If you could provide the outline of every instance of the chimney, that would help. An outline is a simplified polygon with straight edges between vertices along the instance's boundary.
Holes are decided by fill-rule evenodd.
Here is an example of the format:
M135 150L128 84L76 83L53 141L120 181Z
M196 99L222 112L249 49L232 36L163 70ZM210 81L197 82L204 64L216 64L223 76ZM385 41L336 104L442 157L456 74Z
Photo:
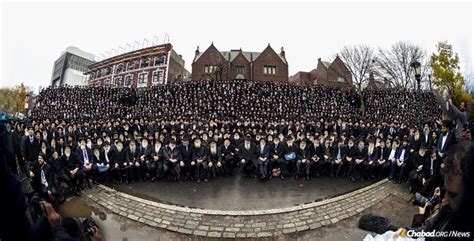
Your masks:
M197 46L197 49L195 51L195 56L196 56L200 53L199 48L199 46Z
M285 57L285 51L283 46L281 47L281 51L280 55L284 57Z

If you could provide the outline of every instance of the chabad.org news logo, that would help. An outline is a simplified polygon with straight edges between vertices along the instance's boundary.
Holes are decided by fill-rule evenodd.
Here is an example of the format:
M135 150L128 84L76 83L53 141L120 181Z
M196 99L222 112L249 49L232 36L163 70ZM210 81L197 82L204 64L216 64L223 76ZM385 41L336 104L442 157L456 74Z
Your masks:
M433 237L440 238L470 238L471 236L470 232L463 232L454 230L448 231L435 231L437 230L430 231L426 231L420 230L422 231L408 230L403 230L400 234L401 237L420 238L422 237L427 238L435 238Z

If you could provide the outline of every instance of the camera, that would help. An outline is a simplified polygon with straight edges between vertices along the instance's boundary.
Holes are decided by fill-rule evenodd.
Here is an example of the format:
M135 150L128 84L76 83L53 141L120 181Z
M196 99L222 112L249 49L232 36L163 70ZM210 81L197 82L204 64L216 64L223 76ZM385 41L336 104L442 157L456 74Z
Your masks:
M415 199L414 201L415 205L422 207L423 207L428 203L429 206L433 205L435 197L428 198L424 196L417 192L416 194L415 192Z
M30 214L33 220L36 220L45 214L45 211L41 201L45 201L44 200L38 193L35 193L29 200Z
M84 219L81 226L83 231L84 236L91 237L92 235L91 231L93 227L97 227L98 229L98 226L93 219L94 218L89 217L89 218Z

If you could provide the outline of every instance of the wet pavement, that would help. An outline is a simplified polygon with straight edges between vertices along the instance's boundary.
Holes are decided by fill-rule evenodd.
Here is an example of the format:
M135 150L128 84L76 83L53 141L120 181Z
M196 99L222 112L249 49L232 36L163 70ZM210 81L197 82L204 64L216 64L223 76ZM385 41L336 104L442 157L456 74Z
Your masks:
M349 179L345 178L324 177L311 179L308 182L303 179L297 180L290 178L283 180L278 179L262 182L256 179L243 178L239 175L216 180L212 180L208 183L184 182L185 181L174 182L163 180L153 183L149 182L137 183L126 185L111 185L110 187L122 192L149 200L165 203L198 208L218 210L260 210L289 207L296 205L317 201L347 193L368 185L372 183L368 181L361 181L353 183Z
M172 232L158 228L154 228L115 214L108 211L103 207L84 196L79 198L74 197L69 199L61 206L59 211L62 215L77 218L93 217L103 233L104 240L132 241L179 240L223 240L223 238L216 239L212 238L198 237ZM403 226L409 226L414 213L417 209L407 202L406 187L396 188L402 190L402 195L389 195L386 199L363 212L355 216L335 224L313 230L301 232L269 238L257 239L260 240L360 240L368 233L357 228L357 222L361 215L365 213L375 213L388 218L394 223ZM257 240L255 237L250 240Z

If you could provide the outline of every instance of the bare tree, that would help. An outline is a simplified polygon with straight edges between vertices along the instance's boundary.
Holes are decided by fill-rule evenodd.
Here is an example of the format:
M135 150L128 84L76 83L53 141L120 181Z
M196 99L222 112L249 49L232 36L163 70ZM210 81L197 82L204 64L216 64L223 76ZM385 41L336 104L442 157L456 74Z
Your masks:
M214 53L216 54L211 54L210 59L211 59L210 64L208 68L210 68L209 70L204 76L209 78L210 80L217 81L222 81L224 78L226 73L228 73L228 63L222 55L221 53Z
M362 44L360 45L348 46L344 46L340 52L339 56L351 73L353 79L353 83L358 94L360 98L361 106L361 112L364 117L365 115L365 105L362 92L364 87L368 81L370 72L373 71L374 65L374 61L375 53L374 49L366 45Z
M408 42L398 42L389 47L391 48L386 50L379 47L376 63L376 70L375 74L390 81L392 86L396 88L415 89L417 84L410 66L411 62L415 60L419 61L422 65L422 78L423 82L428 82L427 76L429 71L430 65L426 52L421 46Z

